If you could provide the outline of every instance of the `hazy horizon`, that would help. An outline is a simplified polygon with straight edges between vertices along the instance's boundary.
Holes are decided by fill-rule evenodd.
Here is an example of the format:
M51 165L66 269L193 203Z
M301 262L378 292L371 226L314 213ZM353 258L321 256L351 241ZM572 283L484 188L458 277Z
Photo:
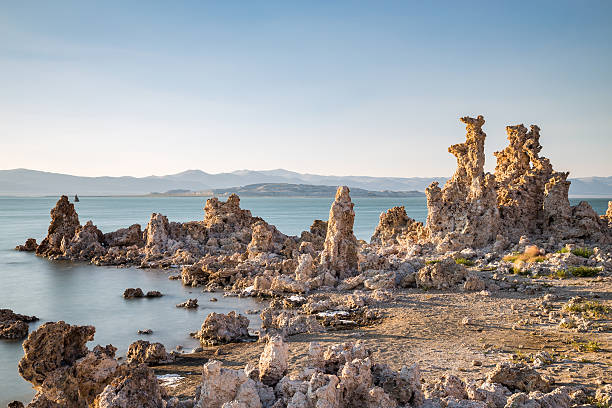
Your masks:
M284 2L213 3L117 2L91 3L69 2L7 3L0 6L0 132L3 169L25 168L84 176L140 176L173 174L192 168L212 173L283 168L300 173L384 177L449 177L457 164L446 148L464 140L464 127L458 117L485 115L487 171L495 167L493 152L506 147L505 126L519 123L540 125L542 152L558 171L570 171L570 177L612 176L612 115L612 41L612 3L556 1L499 3L487 2L420 4L384 1L373 6L367 2L312 2L297 5Z

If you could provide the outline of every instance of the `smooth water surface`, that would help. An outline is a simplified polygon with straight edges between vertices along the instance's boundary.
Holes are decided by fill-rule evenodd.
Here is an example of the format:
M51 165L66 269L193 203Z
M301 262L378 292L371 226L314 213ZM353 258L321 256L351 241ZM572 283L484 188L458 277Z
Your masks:
M15 245L23 243L28 237L34 237L39 242L45 235L50 220L49 211L55 204L57 197L28 198L0 198L0 308L9 308L18 313L38 316L41 320L30 325L30 332L43 322L63 320L71 324L92 325L96 327L95 340L88 346L112 344L118 348L118 355L124 354L129 344L138 339L163 342L169 352L179 344L189 349L198 345L189 336L189 332L197 331L208 313L215 311L225 313L233 309L243 313L247 309L260 309L264 306L252 299L225 298L220 294L207 294L196 288L185 288L177 281L168 281L168 275L179 271L142 270L134 268L101 267L65 262L53 262L37 257L33 254L14 251ZM162 213L172 221L202 220L205 197L82 197L80 202L75 204L81 224L91 219L102 231L106 232L138 223L145 226L152 212ZM332 198L242 198L240 205L278 227L284 234L297 235L309 227L314 219L327 219ZM354 200L356 214L354 231L359 239L369 240L378 222L380 213L394 206L403 205L410 217L423 222L426 217L426 202L424 197L411 198L358 198ZM32 387L17 374L17 364L23 353L20 341L0 341L0 407L15 399L27 401L33 396ZM162 298L125 300L121 296L127 287L141 287L144 291L159 290L166 295ZM200 308L194 311L176 308L175 304L194 297L198 297ZM607 207L607 199L589 199L598 213L604 213ZM155 334L148 336L138 336L137 329L151 328ZM248 315L254 329L261 325L258 316ZM208 301L213 296L218 297L218 302Z

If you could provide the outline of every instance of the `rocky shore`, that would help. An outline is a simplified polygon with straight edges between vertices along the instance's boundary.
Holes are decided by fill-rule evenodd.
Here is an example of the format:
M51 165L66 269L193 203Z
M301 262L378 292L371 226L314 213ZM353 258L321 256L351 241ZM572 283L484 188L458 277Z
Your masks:
M144 229L138 225L103 234L91 221L82 226L73 205L64 195L52 210L48 234L38 246L33 238L17 248L54 260L88 261L96 265L138 266L144 268L181 267L181 284L211 291L270 299L270 306L261 312L262 326L258 333L248 333L248 318L237 313L209 315L197 334L204 350L195 356L168 356L161 344L142 342L129 349L128 362L121 364L114 357L115 347L85 349L85 343L93 338L94 327L71 326L62 322L44 324L23 343L26 355L20 364L20 372L39 392L29 407L116 407L139 406L172 407L407 407L542 407L605 406L610 403L610 334L612 330L612 201L605 215L600 216L585 202L570 207L568 173L555 172L547 158L540 156L539 127L507 126L509 146L496 154L497 163L494 174L484 172L484 118L461 118L467 129L466 141L448 148L457 159L457 171L441 189L435 182L426 190L428 215L425 225L408 217L402 206L384 212L370 242L358 241L353 233L354 211L348 187L339 187L327 221L317 220L299 236L287 236L240 206L240 198L233 194L224 202L214 198L206 200L204 220L178 224L155 212ZM201 383L184 374L181 385L160 386L149 364L164 364L179 373L181 361L191 358L203 364ZM577 357L576 353L596 355L574 370L587 376L574 378L558 372L541 373L549 367ZM225 350L246 368L237 371L214 361L209 349ZM448 352L446 358L419 347L420 343ZM142 289L126 289L125 298L144 296ZM198 307L190 299L177 307ZM50 343L47 331L64 343ZM521 351L527 344L534 352L528 355ZM259 339L254 343L223 344ZM423 335L414 334L413 327L419 327ZM323 347L321 341L340 344Z

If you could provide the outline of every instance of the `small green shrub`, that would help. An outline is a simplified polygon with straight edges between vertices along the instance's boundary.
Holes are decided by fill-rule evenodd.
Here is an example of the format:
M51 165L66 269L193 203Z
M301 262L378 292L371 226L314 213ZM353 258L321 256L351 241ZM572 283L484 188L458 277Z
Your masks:
M576 248L572 250L571 249L571 253L577 256L588 258L592 256L593 255L593 251L588 248L584 247L586 248Z
M427 265L430 265L435 264L440 262L440 260L428 260L424 263Z
M568 253L570 252L569 248L565 247L563 247L563 248L557 251L556 252L556 253L560 253L560 254L564 253Z
M584 315L593 317L597 318L606 316L612 314L612 308L605 305L599 302L595 301L571 301L563 306L563 310L568 312L575 313L580 313Z
M601 351L601 348L598 342L592 341L589 341L585 342L575 342L572 344L577 351L582 352L596 352Z
M551 277L555 277L559 279L567 279L571 277L572 275L565 269L560 269L555 271L554 271L552 276L551 274Z
M455 258L455 263L470 267L474 265L474 262L465 258L457 258L456 260Z
M597 276L600 270L599 268L589 267L584 266L581 266L577 267L571 267L570 266L569 271L573 276L580 277L592 277Z

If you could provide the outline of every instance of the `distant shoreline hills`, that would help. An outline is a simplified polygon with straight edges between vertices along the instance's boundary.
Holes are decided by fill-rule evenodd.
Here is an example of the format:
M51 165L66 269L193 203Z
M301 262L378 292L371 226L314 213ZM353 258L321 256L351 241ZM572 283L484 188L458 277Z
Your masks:
M149 195L153 192L169 192L164 195L190 195L201 194L192 192L212 192L219 190L218 196L224 194L231 190L240 194L264 195L261 191L267 191L267 195L280 196L284 195L295 196L297 190L302 190L301 197L309 194L327 194L326 188L347 185L356 193L358 188L373 194L382 193L385 197L399 196L394 194L414 194L414 192L424 192L426 187L436 180L442 186L448 178L442 177L410 177L326 176L293 172L282 169L261 171L243 170L226 173L211 174L198 170L190 170L175 174L162 176L134 177L129 176L117 177L86 177L24 169L0 170L0 196L54 196L62 194L85 196L138 196ZM574 197L612 197L612 176L608 177L592 177L571 179L570 195ZM260 192L253 185L266 185ZM314 186L318 188L311 191L303 186Z
M153 192L148 196L179 196L226 197L233 193L237 194L241 197L294 197L333 198L336 193L337 186L279 183L258 183L249 185L224 189L214 189L202 191L179 190L171 190L164 193ZM353 198L374 197L395 197L399 198L416 197L424 197L425 193L417 191L374 191L357 188L351 188L351 195Z

